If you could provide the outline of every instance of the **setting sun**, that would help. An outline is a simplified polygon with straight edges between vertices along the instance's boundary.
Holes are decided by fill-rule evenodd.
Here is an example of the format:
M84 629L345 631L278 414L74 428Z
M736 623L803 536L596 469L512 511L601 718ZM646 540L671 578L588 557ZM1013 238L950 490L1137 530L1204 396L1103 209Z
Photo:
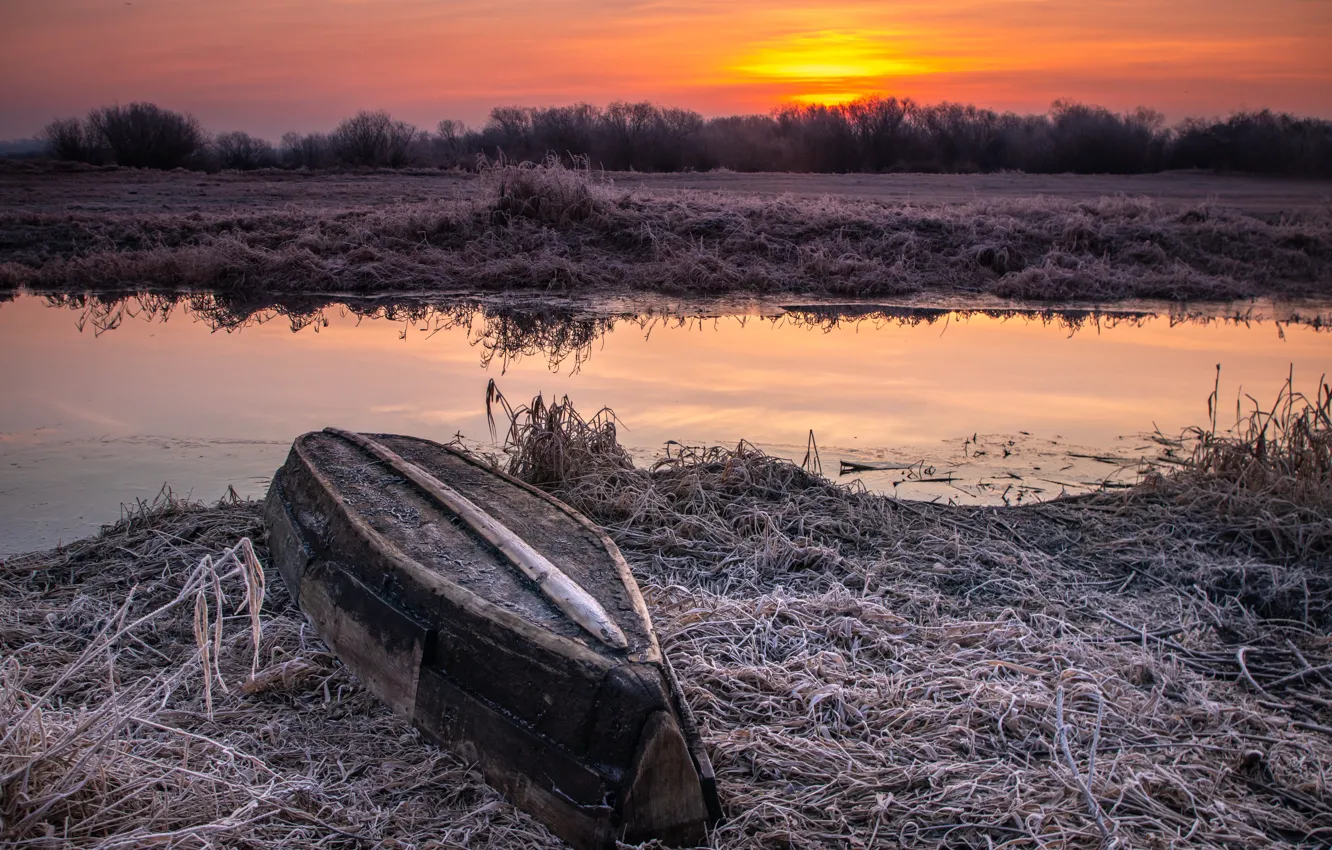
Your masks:
M792 102L807 105L815 105L836 106L853 102L866 96L866 92L812 92L794 95L788 99Z
M920 52L910 58L895 44L903 39L902 33L858 33L831 29L798 34L761 44L729 69L745 82L775 84L786 92L785 101L803 104L841 105L860 98L871 92L894 87L894 80L917 78L944 70L943 63L925 58Z
M883 43L869 35L824 31L799 35L776 44L764 46L736 67L736 71L756 77L800 81L822 81L873 78L926 73L936 70L926 61L894 55Z

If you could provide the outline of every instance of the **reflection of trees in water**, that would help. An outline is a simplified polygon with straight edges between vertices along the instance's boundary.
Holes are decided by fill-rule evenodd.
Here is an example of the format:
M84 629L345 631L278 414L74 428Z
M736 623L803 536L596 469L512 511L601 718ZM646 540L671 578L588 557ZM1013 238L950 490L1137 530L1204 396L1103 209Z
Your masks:
M290 315L293 332L316 321L315 310L295 305L284 307L235 304L225 295L201 293L109 292L89 292L85 293L49 293L42 296L48 307L69 309L81 313L75 323L79 331L89 330L96 336L120 328L127 320L166 323L179 308L192 320L202 322L213 330L237 330L251 324L261 324L279 315Z
M166 322L176 311L217 331L235 332L276 320L287 320L293 333L310 329L316 333L329 325L331 310L339 316L400 323L403 340L414 330L427 338L442 331L465 330L469 344L479 349L482 366L499 365L502 370L526 357L543 356L552 371L568 365L576 372L589 357L595 344L622 322L635 325L649 337L655 328L716 328L723 318L743 325L752 317L699 312L661 311L596 313L546 304L496 304L475 299L454 299L436 302L420 299L367 299L305 296L262 299L218 293L92 293L44 295L47 305L79 311L76 327L98 334L119 328L126 320ZM982 317L1054 325L1076 334L1123 326L1141 326L1152 319L1167 318L1170 325L1219 323L1249 326L1269 321L1251 310L1222 315L1181 310L1165 313L1086 309L960 309L851 304L790 306L769 321L829 332L868 323L874 327L910 327ZM1323 330L1330 324L1323 314L1293 315L1274 322L1279 333L1290 323Z
M585 362L594 344L612 329L618 318L547 306L498 306L474 300L455 300L439 303L420 300L393 301L304 297L260 300L217 293L62 293L44 295L47 305L80 312L76 327L98 335L118 328L127 320L166 322L176 311L217 331L233 332L285 318L293 333L309 329L316 333L330 324L330 310L343 317L401 323L403 340L412 329L428 338L439 332L465 329L469 344L480 349L482 366L497 364L503 369L527 356L544 356L552 370L570 363L575 372Z
M1046 326L1059 326L1072 334L1082 331L1095 332L1122 326L1141 327L1151 320L1166 318L1170 327L1182 325L1242 325L1247 327L1270 320L1255 313L1253 308L1226 314L1183 309L1167 312L1053 308L1032 309L1004 308L975 309L864 305L803 305L785 307L782 315L773 317L774 321L831 331L868 322L875 327L932 325L976 317L1039 323ZM1306 316L1293 313L1281 319L1271 319L1280 334L1284 325L1308 326L1315 330L1323 330L1329 327L1328 317L1321 312Z
M503 310L489 314L482 308L482 329L479 336L473 323L471 341L482 348L482 364L488 366L498 355L504 368L522 356L542 355L547 358L549 367L554 371L571 358L571 371L577 371L590 355L593 345L614 328L617 319L612 316L595 316L571 312L531 312L516 310Z
M974 317L1039 323L1046 326L1054 325L1074 333L1091 328L1100 329L1124 325L1141 326L1149 320L1158 318L1159 314L1151 312L1137 312L1054 309L959 309L891 306L875 307L831 305L790 307L777 319L800 327L812 327L830 331L867 322L877 329L886 326L909 327L934 325L939 322L964 321ZM1201 317L1195 317L1192 321L1202 321Z

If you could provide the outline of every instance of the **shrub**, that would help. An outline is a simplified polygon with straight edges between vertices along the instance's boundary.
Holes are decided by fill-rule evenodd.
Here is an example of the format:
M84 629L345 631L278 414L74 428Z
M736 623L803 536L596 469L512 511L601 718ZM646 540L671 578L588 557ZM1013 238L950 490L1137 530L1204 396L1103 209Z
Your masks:
M352 166L400 168L408 164L412 147L420 132L415 126L402 121L394 121L387 111L372 112L364 110L341 122L329 137L329 144L334 155L341 164Z
M280 160L284 167L316 169L328 167L334 163L328 136L318 133L302 134L294 132L288 132L281 137Z
M46 145L47 153L54 159L77 162L94 162L99 158L96 146L81 121L75 118L66 118L53 121L45 127L41 137Z
M126 106L114 105L93 110L88 117L88 129L98 143L105 147L116 164L129 167L168 169L183 166L206 146L205 135L198 121L192 116L163 109L151 103L137 102Z
M259 168L276 166L278 159L272 144L265 140L254 137L242 131L219 134L214 140L214 147L220 168L234 170L251 170Z

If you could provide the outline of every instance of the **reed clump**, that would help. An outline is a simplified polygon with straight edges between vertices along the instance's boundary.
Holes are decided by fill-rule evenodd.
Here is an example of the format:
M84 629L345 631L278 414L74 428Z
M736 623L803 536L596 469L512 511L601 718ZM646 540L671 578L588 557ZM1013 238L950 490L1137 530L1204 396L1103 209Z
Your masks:
M560 226L582 221L603 212L611 198L609 180L596 178L587 157L574 157L571 167L566 165L561 158L552 154L539 163L525 162L515 163L502 157L493 162L482 157L477 164L481 184L496 193L493 220L499 224L508 224L512 217L526 218L550 226Z
M1281 389L1275 402L1267 410L1254 403L1254 410L1242 421L1234 436L1218 435L1215 429L1199 433L1191 466L1201 473L1233 481L1246 493L1278 498L1295 507L1332 515L1332 387L1320 378L1314 399L1295 390L1293 374Z
M267 563L258 504L231 500L208 508L167 495L152 504L139 504L98 537L0 563L0 844L7 847L108 848L216 846L257 848L407 846L560 847L544 830L508 806L462 761L427 745L361 688L309 630L280 583L264 585L258 563Z
M1219 431L1220 402L1215 390L1208 400L1210 424L1190 429L1171 448L1189 450L1181 470L1167 479L1157 475L1149 484L1183 504L1191 501L1228 519L1232 535L1274 559L1303 560L1332 553L1332 387L1321 377L1312 397L1296 390L1293 372L1269 405L1248 397L1251 412L1241 416L1241 402L1237 401L1235 427Z
M629 470L634 467L630 455L618 442L617 419L611 409L603 408L588 419L580 415L566 396L561 401L547 403L540 394L530 402L515 409L502 394L493 379L488 382L486 397L487 420L495 437L495 409L499 407L508 423L505 439L506 455L505 472L539 486L575 480L590 474L604 475L608 470Z

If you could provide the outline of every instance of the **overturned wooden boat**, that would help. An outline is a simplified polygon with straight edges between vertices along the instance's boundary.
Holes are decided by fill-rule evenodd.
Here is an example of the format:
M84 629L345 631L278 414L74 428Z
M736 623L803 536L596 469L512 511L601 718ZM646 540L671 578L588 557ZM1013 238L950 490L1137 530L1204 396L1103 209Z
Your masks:
M478 765L488 782L577 849L656 839L676 846L702 843L707 825L720 817L714 776L686 702L656 638L642 596L616 546L587 519L554 498L443 445L407 436L371 435L328 429L299 436L270 489L265 507L272 558L296 601L341 660L377 695L429 737Z

